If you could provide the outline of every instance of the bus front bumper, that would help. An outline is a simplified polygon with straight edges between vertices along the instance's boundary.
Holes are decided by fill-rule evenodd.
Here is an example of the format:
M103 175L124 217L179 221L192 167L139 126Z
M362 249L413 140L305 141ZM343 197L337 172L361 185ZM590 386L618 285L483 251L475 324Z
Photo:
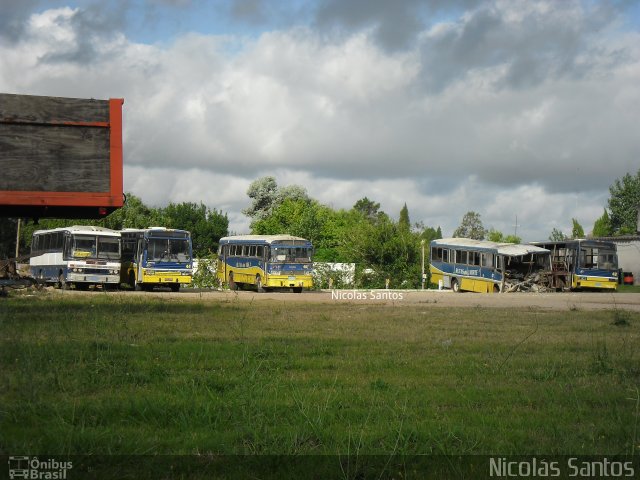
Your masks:
M272 288L296 288L311 289L313 286L313 281L311 276L277 275L269 275L267 280L264 285L265 287Z
M616 290L618 285L617 278L590 277L586 276L577 276L575 282L575 288L584 288L603 289Z
M192 276L190 273L186 273L166 272L159 271L152 274L143 274L142 283L153 284L173 284L177 283L182 284L190 284L192 281Z
M65 281L73 283L77 282L97 284L101 284L105 283L110 284L116 284L120 283L120 274L114 275L88 274L80 273L68 273Z

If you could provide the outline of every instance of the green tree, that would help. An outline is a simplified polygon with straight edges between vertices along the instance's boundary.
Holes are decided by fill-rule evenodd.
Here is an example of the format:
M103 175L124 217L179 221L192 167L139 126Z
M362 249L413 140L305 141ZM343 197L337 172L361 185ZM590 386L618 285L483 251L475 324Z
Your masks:
M583 228L575 218L572 218L572 239L584 238L585 236L584 230Z
M375 221L382 212L379 211L380 208L380 204L371 200L370 201L367 197L363 197L354 204L353 209L361 214L370 221Z
M452 236L480 240L484 240L486 232L482 224L479 213L473 211L469 211L464 215L460 225L454 232Z
M412 228L411 227L408 208L406 204L406 202L400 212L399 220L398 225L401 229L408 231Z
M227 215L215 210L211 210L202 203L198 204L189 202L185 202L178 204L171 203L160 212L164 227L186 230L191 232L194 256L199 257L208 256L217 251L219 239L228 233L228 220Z
M603 215L595 221L592 233L593 237L603 237L612 236L613 232L611 220L606 209L604 209Z
M558 229L554 227L549 237L550 242L551 241L563 241L567 239L566 235L561 231Z
M522 238L514 234L515 235L508 235L504 238L504 242L507 243L519 244L522 243Z
M638 210L640 207L640 168L634 177L628 173L623 176L622 179L616 179L609 189L610 193L608 204L612 229L615 235L633 234L638 231Z
M487 231L486 236L487 240L500 243L505 241L503 233L493 228L492 228Z

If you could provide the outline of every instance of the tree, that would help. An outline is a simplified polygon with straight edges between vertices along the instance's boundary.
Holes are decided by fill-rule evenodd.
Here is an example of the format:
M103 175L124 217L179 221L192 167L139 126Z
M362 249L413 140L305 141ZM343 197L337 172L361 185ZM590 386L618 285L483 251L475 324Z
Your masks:
M401 229L408 231L409 231L411 227L408 209L406 202L400 212L399 220L398 225Z
M620 235L629 234L635 234L638 230L638 210L640 207L640 168L634 177L628 173L623 176L622 179L616 179L609 189L610 193L610 198L608 202L612 230L614 234Z
M486 232L483 226L480 218L480 214L473 211L470 211L465 214L459 227L454 231L453 236L456 237L461 237L479 240L484 240Z
M585 237L584 230L583 228L575 218L572 218L572 225L573 223L572 232L572 239L584 238Z
M501 243L499 242L504 242L504 234L501 232L493 228L492 228L487 231L486 236L486 237L489 241L496 242Z
M379 216L383 212L379 212L380 204L371 200L370 201L367 197L363 197L354 204L353 209L361 214L370 221L375 221Z
M549 237L550 242L551 241L563 241L567 239L567 238L563 232L558 229L554 227Z
M252 182L246 194L252 199L252 204L241 212L252 218L251 227L255 231L254 223L259 222L267 218L281 205L287 200L298 201L298 200L307 202L311 200L303 186L293 185L279 188L274 177L268 176L256 180Z
M246 193L252 201L251 205L241 212L255 220L259 220L265 218L271 211L277 195L278 186L275 178L271 176L267 176L256 180L251 183Z
M592 237L603 237L612 236L613 232L611 220L606 209L604 209L603 215L595 221L592 233Z
M163 225L169 228L181 229L191 232L194 257L201 257L210 255L217 250L219 239L227 234L228 230L228 220L227 215L215 210L211 210L202 203L198 204L189 202L185 202L178 204L171 203L160 212L163 220Z
M522 243L522 238L514 234L515 235L508 235L504 238L504 242L507 243L519 244Z
M514 235L505 235L501 232L493 228L491 228L487 233L486 238L491 241L499 243L511 243L518 244L522 242L521 237Z

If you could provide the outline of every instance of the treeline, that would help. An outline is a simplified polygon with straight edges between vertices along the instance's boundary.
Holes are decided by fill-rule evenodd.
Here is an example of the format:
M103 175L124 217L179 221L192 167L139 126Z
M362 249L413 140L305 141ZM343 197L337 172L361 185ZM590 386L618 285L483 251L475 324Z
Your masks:
M604 237L630 235L636 234L639 229L638 221L640 205L640 168L635 175L628 173L621 178L615 180L609 188L610 196L601 216L596 220L592 229L588 236L593 237ZM562 240L570 238L585 238L585 233L583 228L575 217L572 221L572 233L568 235L557 229L553 228L549 240Z
M210 209L203 204L189 203L171 203L165 207L160 208L148 207L139 198L132 194L128 194L124 207L99 220L41 219L36 225L31 221L21 224L20 235L20 256L29 254L32 234L36 230L49 229L74 225L93 225L118 230L126 228L144 228L155 226L187 230L192 233L194 256L199 257L212 255L217 249L219 239L227 234L229 223L227 215L214 209ZM0 219L0 229L3 233L0 239L0 258L14 256L17 227L17 219Z
M397 221L380 209L380 204L365 197L357 201L352 208L336 210L309 197L305 189L297 185L279 187L273 177L264 177L253 182L247 192L252 204L242 212L251 218L251 229L253 234L288 234L310 239L315 248L315 262L356 263L355 285L359 287L384 287L388 279L390 288L419 288L421 284L422 254L423 244L425 255L425 272L428 273L428 258L429 242L433 239L443 237L440 228L429 227L419 223L411 223L406 203L399 213Z

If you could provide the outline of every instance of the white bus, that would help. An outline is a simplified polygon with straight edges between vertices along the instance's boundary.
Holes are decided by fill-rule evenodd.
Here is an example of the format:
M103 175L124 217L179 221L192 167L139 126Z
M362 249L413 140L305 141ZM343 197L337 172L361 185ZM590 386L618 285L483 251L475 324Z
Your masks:
M91 285L101 285L105 287L118 287L120 280L121 251L120 232L100 227L90 226L72 226L54 229L35 231L32 239L30 265L31 275L35 278L47 284L52 284L60 288L66 289L72 286L80 290L86 290Z

